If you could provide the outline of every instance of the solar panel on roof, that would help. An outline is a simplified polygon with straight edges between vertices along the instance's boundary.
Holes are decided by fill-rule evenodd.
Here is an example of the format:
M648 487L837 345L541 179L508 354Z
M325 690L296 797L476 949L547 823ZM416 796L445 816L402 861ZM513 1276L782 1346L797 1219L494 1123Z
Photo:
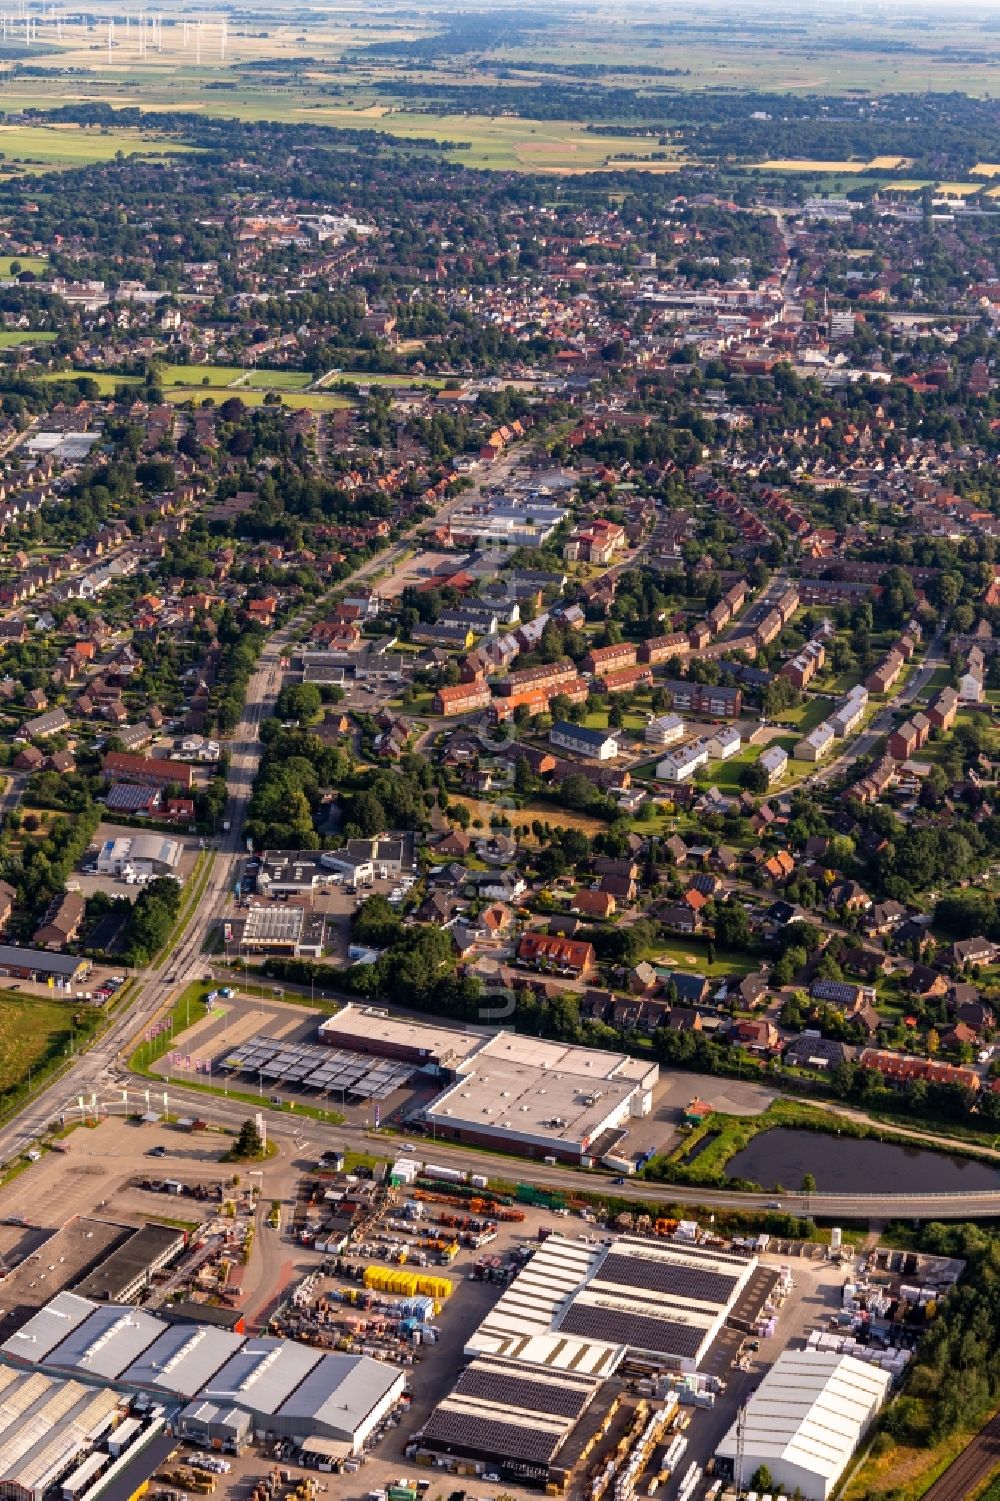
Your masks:
M687 1265L659 1261L652 1257L639 1257L610 1252L605 1258L596 1275L595 1281L613 1283L619 1286L650 1291L698 1302L726 1303L732 1295L738 1277Z
M593 1396L593 1387L570 1386L561 1382L534 1379L529 1375L521 1376L504 1369L489 1369L474 1365L463 1373L455 1388L455 1394L483 1399L493 1404L497 1409L516 1408L576 1419L586 1407Z
M628 1345L636 1349L689 1358L696 1356L706 1335L706 1330L664 1319L634 1313L624 1309L614 1309L577 1300L570 1305L558 1326L561 1333L572 1333L604 1342Z
M564 1440L565 1434L561 1432L553 1433L527 1427L519 1417L506 1422L501 1419L479 1419L466 1413L440 1408L430 1417L423 1434L441 1444L458 1445L467 1451L542 1464L550 1462Z

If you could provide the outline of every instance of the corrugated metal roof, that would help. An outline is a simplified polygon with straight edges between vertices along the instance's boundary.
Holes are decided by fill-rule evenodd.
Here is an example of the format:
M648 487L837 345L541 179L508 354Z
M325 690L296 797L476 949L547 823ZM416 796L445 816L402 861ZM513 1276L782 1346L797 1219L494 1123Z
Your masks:
M37 1363L41 1361L94 1311L95 1304L66 1291L60 1293L34 1315L21 1330L17 1331L0 1346L1 1353L15 1360Z
M286 1341L268 1337L246 1339L244 1344L205 1386L201 1394L209 1400L234 1403L265 1414L274 1414L322 1358L320 1351Z
M165 1330L126 1371L125 1380L140 1386L151 1387L182 1396L193 1396L220 1371L244 1343L244 1337L221 1329L213 1325L177 1324Z
M82 1376L115 1380L152 1344L163 1328L160 1321L139 1309L126 1305L94 1305L90 1316L70 1332L64 1340L48 1354L47 1363L68 1371L78 1371Z
M785 1351L780 1356L743 1409L743 1451L757 1463L779 1460L796 1465L831 1482L837 1478L855 1450L870 1421L885 1399L891 1379L886 1371L848 1355L816 1350ZM718 1452L725 1457L735 1457L737 1447L735 1427L723 1440Z
M321 1423L329 1427L339 1437L350 1438L372 1410L401 1379L402 1372L365 1356L331 1353L324 1356L280 1408L280 1417Z

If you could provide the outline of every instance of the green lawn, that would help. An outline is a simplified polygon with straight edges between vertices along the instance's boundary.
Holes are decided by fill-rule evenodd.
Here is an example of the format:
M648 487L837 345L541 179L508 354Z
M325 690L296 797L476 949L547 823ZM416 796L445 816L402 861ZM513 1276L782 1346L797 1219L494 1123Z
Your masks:
M16 262L22 272L29 271L37 275L41 274L47 269L48 263L47 257L24 255L16 256L0 256L0 276L9 277L15 274L12 270L12 265Z
M312 376L306 372L287 370L278 371L266 370L255 370L250 374L248 382L250 386L267 390L296 391L303 390L312 382Z
M403 375L374 373L363 371L341 371L329 385L334 388L341 382L363 385L380 385L392 387L402 387L417 386L434 389L443 389L447 383L443 378L414 375Z
M744 975L758 967L755 959L745 952L716 948L714 958L710 963L708 957L708 940L701 935L679 935L666 945L657 945L655 954L649 961L659 967L666 967L691 973L700 973L711 979L724 977L730 974Z
M162 371L162 382L164 386L224 387L248 373L241 366L196 365L180 365L172 364L164 367Z
M51 342L58 336L52 331L43 331L13 330L11 331L0 331L0 348L18 347ZM4 274L0 269L0 275Z
M174 386L164 392L166 400L177 403L192 401L197 405L206 400L219 404L235 397L249 407L262 405L269 392L244 386L233 388L224 386L192 387ZM276 392L280 396L281 404L291 409L305 409L319 412L347 408L354 404L347 396L333 394L308 392Z
M80 1003L17 996L4 991L0 996L0 1096L10 1096L26 1082L31 1067L37 1081L42 1067L65 1053L73 1037L82 1039L86 1029L74 1027L74 1017L78 1014L95 1026L98 1018L96 1009Z
M191 147L140 131L120 128L32 125L0 125L0 148L7 163L22 163L50 169L71 168L113 160L120 151L125 155L139 154L158 157L189 151Z
M46 372L39 377L42 381L53 382L63 380L71 380L78 377L85 377L96 382L101 395L113 395L119 387L142 385L142 378L138 376L78 369L74 369L68 371Z
M805 697L802 703L795 707L784 711L778 717L777 722L795 729L800 738L814 728L831 714L836 706L827 697Z

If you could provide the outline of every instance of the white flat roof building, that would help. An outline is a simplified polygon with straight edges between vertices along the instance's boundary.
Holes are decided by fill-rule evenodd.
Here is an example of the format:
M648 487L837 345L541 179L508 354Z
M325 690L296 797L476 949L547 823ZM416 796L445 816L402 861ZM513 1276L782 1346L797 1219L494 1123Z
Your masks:
M848 1355L811 1349L782 1352L743 1410L742 1486L747 1486L756 1469L763 1464L770 1472L775 1490L790 1495L797 1490L808 1501L827 1501L888 1394L891 1378L888 1372ZM721 1442L716 1455L728 1473L735 1474L738 1446L735 1425Z
M348 1006L320 1026L320 1037L334 1045L421 1064L444 1075L450 1082L424 1109L424 1117L442 1134L538 1156L553 1154L565 1160L580 1161L603 1133L619 1128L631 1118L649 1114L659 1065L610 1050L577 1047L515 1033L478 1033L408 1021L375 1008Z

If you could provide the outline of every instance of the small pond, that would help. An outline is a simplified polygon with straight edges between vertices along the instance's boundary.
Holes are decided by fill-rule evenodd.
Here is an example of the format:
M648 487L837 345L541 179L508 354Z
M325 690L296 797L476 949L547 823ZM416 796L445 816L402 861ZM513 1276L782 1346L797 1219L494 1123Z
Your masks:
M799 1191L804 1175L811 1172L819 1192L887 1194L925 1192L969 1192L1000 1189L1000 1169L970 1158L885 1142L788 1128L775 1128L761 1133L729 1160L726 1169L728 1176L745 1178L773 1191L779 1184L788 1192Z

